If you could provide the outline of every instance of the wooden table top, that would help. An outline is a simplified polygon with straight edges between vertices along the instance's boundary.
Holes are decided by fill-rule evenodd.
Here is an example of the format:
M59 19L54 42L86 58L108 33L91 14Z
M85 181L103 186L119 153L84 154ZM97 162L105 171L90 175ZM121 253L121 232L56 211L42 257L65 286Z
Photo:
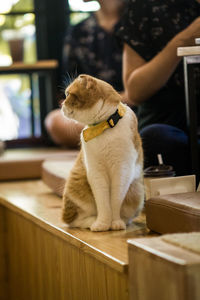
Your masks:
M99 232L95 233L85 229L74 229L70 228L60 220L62 200L57 196L40 180L10 181L0 183L0 204L28 219L46 230L63 239L86 252L120 272L126 272L128 264L128 251L127 240L150 235L149 231L146 226L144 214L136 219L133 224L129 226L126 230L119 231Z

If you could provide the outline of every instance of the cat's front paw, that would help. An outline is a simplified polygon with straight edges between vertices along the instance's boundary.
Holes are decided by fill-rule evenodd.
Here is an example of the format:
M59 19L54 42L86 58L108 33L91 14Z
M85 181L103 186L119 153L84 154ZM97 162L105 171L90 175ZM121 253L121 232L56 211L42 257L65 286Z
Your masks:
M98 220L97 220L91 225L90 230L93 231L108 231L110 228L110 223L102 222Z
M120 219L116 220L113 220L111 225L111 229L114 230L122 230L126 229L126 225L124 221Z

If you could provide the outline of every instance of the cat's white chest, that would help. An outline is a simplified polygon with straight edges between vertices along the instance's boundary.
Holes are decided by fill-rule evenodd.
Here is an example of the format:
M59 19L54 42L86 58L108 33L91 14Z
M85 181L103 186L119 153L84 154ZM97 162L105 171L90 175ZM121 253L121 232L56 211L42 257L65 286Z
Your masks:
M94 171L95 168L110 169L114 170L116 165L116 173L118 168L125 170L132 174L131 177L135 177L134 173L135 173L136 168L135 164L138 156L138 154L134 146L133 139L134 132L133 134L131 123L132 119L132 112L128 111L124 117L120 120L117 125L113 128L106 129L102 134L95 138L87 142L83 141L83 136L81 136L84 159L86 167L86 170L92 169ZM133 171L129 172L131 171L127 169L132 169Z

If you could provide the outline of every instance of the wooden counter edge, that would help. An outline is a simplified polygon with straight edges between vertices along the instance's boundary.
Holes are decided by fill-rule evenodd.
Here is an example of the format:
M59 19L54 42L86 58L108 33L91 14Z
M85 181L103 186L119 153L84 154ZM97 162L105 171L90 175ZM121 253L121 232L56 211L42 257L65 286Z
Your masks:
M90 245L69 233L60 228L56 226L51 224L43 219L24 210L10 203L0 194L0 205L1 205L23 217L31 221L35 224L51 233L56 236L68 242L74 246L81 249L83 252L88 254L105 264L119 272L123 273L127 273L128 269L128 265L125 263L106 253L101 251L98 249Z
M192 265L197 263L200 264L200 257L198 254L191 251L182 247L169 243L165 241L160 237L150 237L148 238L129 239L128 242L127 240L129 249L133 248L138 249L142 251L147 252L151 255L155 256L167 261L181 266ZM182 255L180 256L179 254L181 251Z

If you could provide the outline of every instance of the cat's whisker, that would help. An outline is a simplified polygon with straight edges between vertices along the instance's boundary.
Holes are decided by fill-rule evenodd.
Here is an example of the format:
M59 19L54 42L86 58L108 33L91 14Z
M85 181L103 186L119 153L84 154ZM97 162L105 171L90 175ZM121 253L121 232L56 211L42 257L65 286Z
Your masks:
M63 80L63 84L65 85L65 90L66 88L66 87L70 85L73 81L72 77L69 73L68 71L66 74L66 75Z
M59 84L58 89L63 93L64 93L66 88L64 87L66 86L60 85Z
M73 80L72 81L76 80L74 79L78 77L77 65L76 68L74 72L74 74L72 74L72 78Z

